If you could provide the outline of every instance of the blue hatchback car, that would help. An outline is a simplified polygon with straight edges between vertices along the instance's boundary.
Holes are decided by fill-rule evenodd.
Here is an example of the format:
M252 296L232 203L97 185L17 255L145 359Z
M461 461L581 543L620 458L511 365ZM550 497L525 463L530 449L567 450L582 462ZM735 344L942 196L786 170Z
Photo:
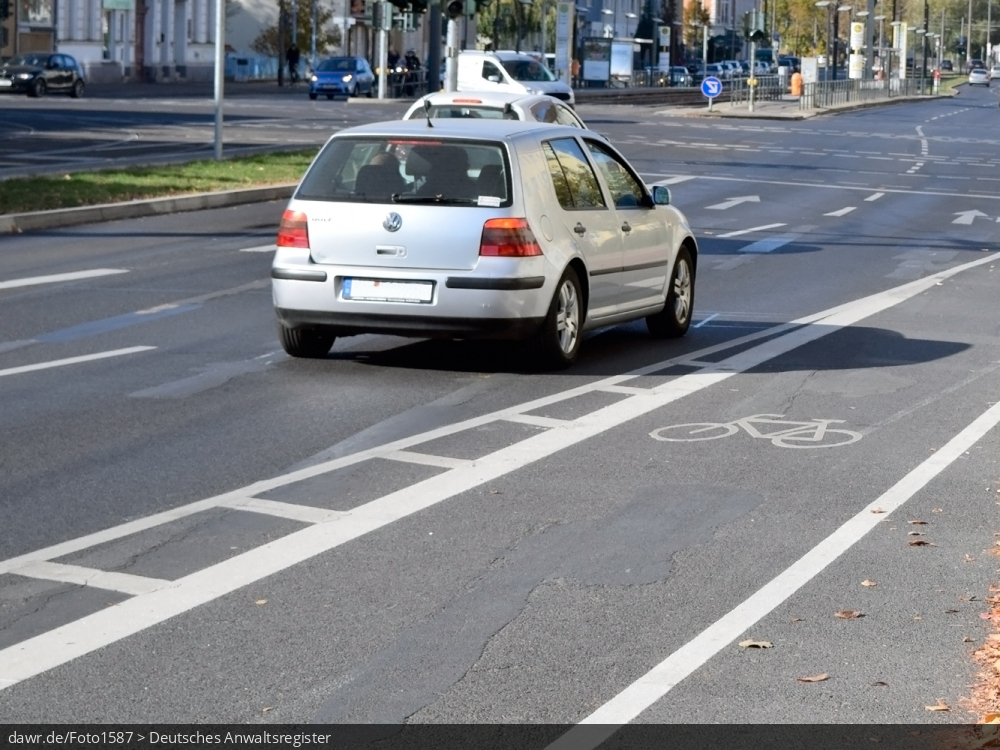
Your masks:
M369 97L373 95L375 77L367 61L361 57L337 57L324 60L315 68L310 80L309 98L315 100L320 95L326 95L327 99L332 99L337 95L355 97L362 93Z

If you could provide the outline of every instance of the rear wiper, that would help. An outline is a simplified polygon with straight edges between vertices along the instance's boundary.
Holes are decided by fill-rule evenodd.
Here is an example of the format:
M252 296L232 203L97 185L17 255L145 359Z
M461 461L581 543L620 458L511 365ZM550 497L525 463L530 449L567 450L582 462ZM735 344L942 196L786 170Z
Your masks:
M402 195L397 193L391 196L391 200L395 203L429 203L448 205L477 205L477 201L472 199L458 198L446 198L440 194L432 196L421 196L408 194Z

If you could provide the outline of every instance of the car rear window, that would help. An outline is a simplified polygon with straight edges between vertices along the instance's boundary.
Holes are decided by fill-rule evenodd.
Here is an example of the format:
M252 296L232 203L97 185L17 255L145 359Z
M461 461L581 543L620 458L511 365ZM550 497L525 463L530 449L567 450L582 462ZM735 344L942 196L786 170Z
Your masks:
M519 119L517 113L512 110L505 113L503 109L483 106L454 104L443 104L441 105L431 105L430 110L430 117L435 118L480 119L506 119L515 120ZM408 119L418 119L426 116L423 109L418 109Z
M499 143L482 141L401 137L346 137L332 139L316 158L296 192L296 199L341 202L397 204L404 203L499 207L511 205L510 172L506 151Z

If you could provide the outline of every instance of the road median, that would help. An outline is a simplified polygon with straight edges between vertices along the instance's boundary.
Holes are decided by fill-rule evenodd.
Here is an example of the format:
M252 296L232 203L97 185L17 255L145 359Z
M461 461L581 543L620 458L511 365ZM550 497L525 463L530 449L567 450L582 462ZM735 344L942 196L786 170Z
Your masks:
M289 199L296 186L296 182L275 185L138 200L61 209L0 215L0 233L11 233L125 219L139 218L158 215L225 207L251 203Z

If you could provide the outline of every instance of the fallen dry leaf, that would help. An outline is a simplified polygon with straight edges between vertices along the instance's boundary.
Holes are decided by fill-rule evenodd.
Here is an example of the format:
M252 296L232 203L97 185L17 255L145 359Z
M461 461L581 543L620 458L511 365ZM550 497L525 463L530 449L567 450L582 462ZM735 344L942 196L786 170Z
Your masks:
M966 554L964 560L966 563L970 563L975 561L974 557L968 554Z
M259 599L255 601L255 605L262 606L266 604L268 600L266 599Z
M873 587L877 586L877 582L867 579L863 580L860 585L867 587Z
M943 508L935 508L933 509L932 509L931 513L936 514L944 513L943 512Z
M925 706L925 710L938 712L939 711L951 711L950 706L949 706L941 700L939 699L936 705Z
M793 617L795 618L791 618L790 622L793 623L800 622L804 621L804 618L798 617Z
M773 647L772 643L768 641L758 641L750 639L739 642L738 646L742 649L751 648L760 648L764 649Z
M798 677L796 681L803 683L810 683L821 682L827 680L829 676L828 673L820 673L820 674L809 676Z
M834 613L834 617L841 619L856 619L864 616L862 612L855 610L843 610Z
M262 708L262 713L266 713L272 711L274 707L273 706L270 706Z
M925 532L917 531L911 531L906 534L909 536L925 536Z
M908 543L909 546L938 546L925 540L919 539L909 540Z
M984 724L1000 724L1000 714L996 713L987 714L979 723Z
M970 637L967 636L963 637L963 642L965 643L969 643L973 642L973 639Z
M872 515L873 514L881 514L886 512L880 507L876 507L871 510Z
M957 613L960 611L957 609L947 609L943 612L948 613Z
M914 525L925 525L928 523L927 522L923 520L918 518L919 519L915 519L908 521L909 524Z
M884 681L877 681L873 683L873 686L888 686L888 683Z

